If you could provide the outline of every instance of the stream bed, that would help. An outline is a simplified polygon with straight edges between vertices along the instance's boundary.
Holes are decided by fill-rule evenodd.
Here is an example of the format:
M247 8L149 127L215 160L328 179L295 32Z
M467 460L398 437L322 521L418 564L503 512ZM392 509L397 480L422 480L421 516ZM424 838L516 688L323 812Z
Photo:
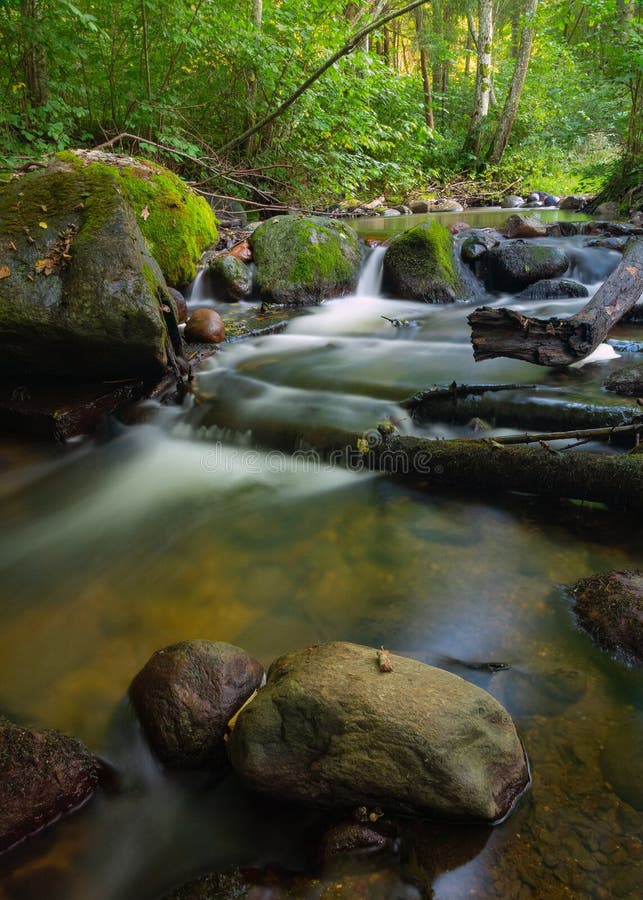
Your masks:
M4 511L0 544L0 712L16 721L75 734L123 771L127 790L99 795L73 816L0 857L0 900L155 900L199 873L239 867L309 871L319 816L251 795L231 776L218 783L199 777L170 777L159 769L140 739L124 698L130 680L156 649L184 639L203 638L239 644L267 666L282 652L326 640L346 640L381 647L448 669L491 692L513 715L532 765L533 787L512 817L494 828L411 822L399 852L367 857L327 876L329 886L348 878L353 893L322 894L318 884L301 897L450 898L639 897L642 880L643 677L602 653L575 625L564 586L596 572L642 566L641 523L598 506L545 502L522 496L474 498L436 495L359 470L256 446L255 431L301 423L368 429L381 419L432 438L472 435L466 424L413 426L398 401L437 382L535 384L528 393L542 402L635 404L600 387L607 374L635 358L606 344L595 363L558 372L507 359L473 362L466 316L477 304L430 306L380 296L376 249L369 257L356 296L333 300L292 318L285 333L229 345L203 366L196 385L201 401L170 409L145 401L125 420L107 422L93 440L58 448L13 440L0 441L0 492ZM617 253L586 248L583 238L560 239L574 256L574 276L594 291L618 260ZM573 314L585 299L529 303L529 315ZM621 325L611 337L641 342L643 326ZM427 217L414 216L387 220L394 231ZM508 304L507 296L485 296L483 303ZM359 222L361 233L372 233L373 223Z

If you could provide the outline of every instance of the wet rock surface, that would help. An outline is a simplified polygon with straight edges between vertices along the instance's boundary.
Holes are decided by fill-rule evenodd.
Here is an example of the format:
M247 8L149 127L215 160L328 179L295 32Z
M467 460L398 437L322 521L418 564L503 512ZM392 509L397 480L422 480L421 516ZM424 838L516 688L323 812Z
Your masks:
M638 569L596 575L583 579L572 586L573 607L578 623L600 647L616 657L639 666L643 665L643 573Z
M624 396L637 397L643 397L643 363L637 363L620 369L609 376L604 383L605 390Z
M147 739L158 758L168 767L185 768L205 767L220 770L225 764L225 736L229 721L261 683L264 674L263 667L243 650L230 644L200 640L179 642L156 652L133 680L129 689L129 696Z
M232 252L214 259L211 264L209 273L215 293L224 300L237 301L247 300L252 296L253 286L252 270Z
M261 299L266 302L290 305L304 305L317 304L323 299L348 293L356 287L361 260L361 251L356 234L348 225L326 217L288 215L275 217L261 224L251 235L250 241L257 269L257 285Z
M464 295L464 287L455 264L451 235L446 227L434 221L421 224L395 237L390 243L384 256L383 275L385 287L397 296L430 303L450 303Z
M588 297L589 293L587 287L579 282L569 279L544 279L531 285L516 295L515 300L537 300L558 299Z
M96 759L81 742L55 731L36 731L15 725L0 716L0 852L50 824L62 815L79 806L93 794L97 787L99 767Z
M332 642L282 656L270 668L267 685L239 717L227 747L233 767L249 787L284 798L332 807L378 804L386 811L433 814L465 820L495 821L506 815L529 782L524 752L510 716L489 694L449 673L390 653L391 670L379 669L377 651L354 644Z
M521 238L542 237L546 235L546 225L536 216L528 216L516 214L509 217L502 228L508 238Z
M206 308L202 308L194 311L188 320L185 328L184 335L185 340L191 343L195 343L216 344L222 342L225 338L225 326L222 318L216 311Z
M484 276L489 288L495 290L517 291L542 279L550 279L564 274L569 266L569 259L563 251L555 247L540 245L518 239L505 242L491 249L484 257Z

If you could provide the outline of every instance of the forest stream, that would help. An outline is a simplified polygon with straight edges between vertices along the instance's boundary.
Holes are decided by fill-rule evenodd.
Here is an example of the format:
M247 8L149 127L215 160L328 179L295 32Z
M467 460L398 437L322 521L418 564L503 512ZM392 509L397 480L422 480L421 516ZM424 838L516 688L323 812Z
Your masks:
M178 408L143 401L127 419L106 422L94 439L60 447L5 439L0 443L0 492L4 509L0 555L0 712L13 720L78 736L123 774L124 790L101 793L75 814L0 857L0 900L156 900L201 872L271 867L290 872L306 871L319 815L252 795L231 774L222 781L165 774L144 747L124 698L130 681L155 650L184 639L203 638L240 645L267 666L286 651L333 639L381 647L447 669L491 692L513 715L530 760L533 786L510 819L494 828L414 822L400 848L354 860L328 874L329 885L353 878L353 895L376 898L481 898L638 897L642 879L643 680L640 672L612 659L576 627L565 586L596 572L641 567L641 522L598 505L539 501L527 496L471 497L430 493L353 466L337 468L313 455L258 447L254 434L300 423L366 430L390 420L403 432L446 438L472 435L467 424L414 425L398 401L434 384L513 383L535 385L526 394L544 404L634 405L601 388L607 373L637 358L624 342L643 342L643 325L619 325L593 363L558 371L507 359L474 363L466 317L477 304L508 305L506 294L443 306L388 299L380 291L381 248L367 256L356 294L292 314L285 332L227 345L199 369L194 397ZM573 260L569 275L595 291L619 260L618 252L589 246L581 236L555 239ZM358 220L359 234L384 238L428 217ZM578 311L584 299L525 303L528 314L542 317ZM485 225L502 221L498 212L437 215L436 219ZM191 304L224 307L194 289ZM236 316L250 315L250 305L236 304ZM556 210L541 213L544 220L564 217ZM304 896L321 897L319 884Z

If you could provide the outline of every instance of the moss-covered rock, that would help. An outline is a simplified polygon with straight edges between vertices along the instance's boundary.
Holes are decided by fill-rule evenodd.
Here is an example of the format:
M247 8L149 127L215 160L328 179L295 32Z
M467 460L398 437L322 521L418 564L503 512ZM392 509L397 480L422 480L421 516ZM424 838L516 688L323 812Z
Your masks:
M355 232L343 223L325 217L288 215L273 218L263 223L253 233L250 239L257 268L257 284L261 299L267 302L291 305L310 305L319 303L323 299L348 293L356 287L361 257L360 246Z
M252 296L253 286L253 276L251 268L232 254L227 254L216 257L209 266L209 273L215 294L222 299L234 301L248 300Z
M157 261L168 284L177 287L191 282L196 274L196 265L203 251L217 240L216 218L207 201L195 193L177 176L166 168L146 161L95 151L76 150L59 153L58 158L89 175L110 172L116 179L120 190L132 208L149 250Z
M148 249L115 175L106 167L79 168L56 159L47 168L10 181L0 191L0 331L3 346L0 369L21 376L42 373L80 378L131 377L161 373L167 364L167 331L177 342L176 311L157 262Z
M505 242L489 250L482 258L484 275L488 288L495 290L517 291L542 279L551 279L563 275L569 267L569 259L560 248L517 239Z
M456 266L451 235L446 227L435 221L419 224L393 239L385 252L383 273L385 289L402 298L434 303L448 303L464 296L465 290Z

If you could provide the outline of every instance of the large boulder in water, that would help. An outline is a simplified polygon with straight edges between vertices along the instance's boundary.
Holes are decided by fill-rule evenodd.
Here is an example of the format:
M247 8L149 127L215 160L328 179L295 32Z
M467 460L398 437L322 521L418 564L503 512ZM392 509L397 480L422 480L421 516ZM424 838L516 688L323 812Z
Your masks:
M616 657L639 666L643 665L643 570L624 570L595 575L578 581L572 586L573 606L578 622L599 646Z
M270 303L293 305L305 305L316 304L329 297L347 294L356 287L361 259L360 247L356 234L348 225L329 218L314 216L287 215L275 217L261 224L252 234L250 240L257 269L256 279L261 299Z
M165 280L142 235L134 213L112 169L101 165L84 165L55 160L47 168L9 181L0 191L0 336L4 350L0 356L0 370L20 376L45 374L85 379L126 378L160 374L166 366L168 333L178 348L177 313Z
M613 373L607 378L603 386L609 391L624 396L639 397L643 397L643 362L624 367Z
M227 746L233 767L248 786L277 797L339 808L378 804L388 812L415 813L492 822L504 817L530 782L523 748L509 714L487 692L445 671L389 653L384 658L368 647L333 641L284 655L271 666L266 686L240 714Z
M546 226L538 216L527 216L518 214L514 214L507 219L503 226L503 230L507 238L520 238L543 237L546 235Z
M217 770L225 764L226 758L224 739L229 721L262 682L264 675L263 667L242 649L226 643L203 640L188 640L170 646L156 652L132 681L129 690L129 696L147 739L156 755L166 766L183 769L201 767Z
M569 259L563 251L556 247L528 242L519 239L505 242L488 251L483 258L485 280L489 289L516 291L540 280L555 278L565 273L569 266Z
M0 716L0 852L53 822L63 814L78 807L93 794L97 787L99 767L97 760L81 742L54 731L36 731L18 726Z
M251 298L253 289L253 276L252 269L234 255L228 254L216 257L209 266L209 274L216 296L227 301L243 301Z
M434 303L448 303L464 296L464 288L456 266L451 235L447 228L436 221L421 223L396 237L390 243L384 256L383 275L385 287L395 295L402 298Z

